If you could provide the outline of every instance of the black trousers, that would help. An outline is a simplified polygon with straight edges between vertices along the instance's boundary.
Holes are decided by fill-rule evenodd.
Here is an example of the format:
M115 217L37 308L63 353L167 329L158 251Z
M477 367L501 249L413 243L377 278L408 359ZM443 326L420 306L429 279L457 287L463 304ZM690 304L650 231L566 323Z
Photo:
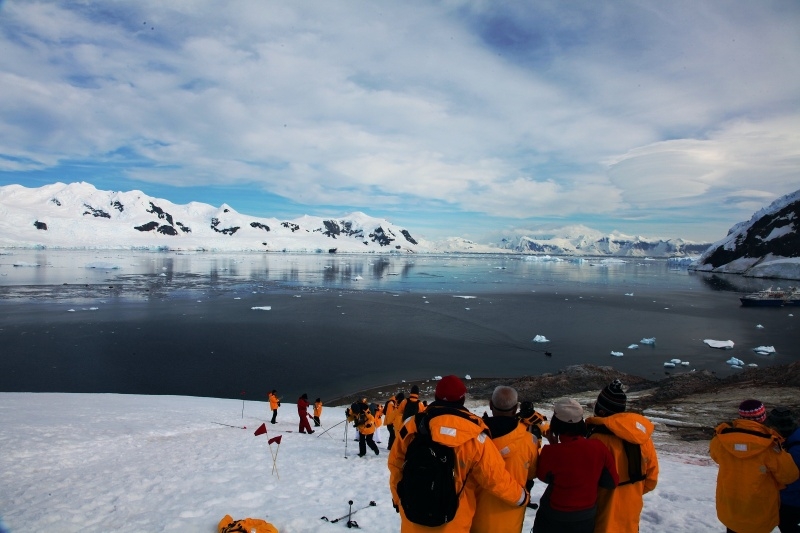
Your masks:
M314 416L313 418L315 427L319 427L321 426L320 419L318 416Z
M393 425L390 424L386 426L389 433L389 437L387 446L387 450L391 450L391 448L395 439L395 430Z
M275 410L272 410L272 414L271 423L275 424L278 410L277 409L273 409Z
M370 449L377 454L380 452L373 438L373 434L367 434L359 433L359 456L363 456L366 455L366 448L368 445Z

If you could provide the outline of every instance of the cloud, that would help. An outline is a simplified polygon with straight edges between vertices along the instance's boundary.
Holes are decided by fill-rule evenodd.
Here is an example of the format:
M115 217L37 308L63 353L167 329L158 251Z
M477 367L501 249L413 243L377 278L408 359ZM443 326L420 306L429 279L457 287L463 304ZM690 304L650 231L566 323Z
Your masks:
M559 2L537 2L535 6L473 1L354 5L325 3L231 2L224 5L199 0L185 3L117 2L112 4L4 3L0 42L6 52L0 59L0 171L7 175L83 161L123 165L126 176L135 182L178 186L250 187L303 204L385 208L401 205L527 221L608 215L605 224L670 216L692 217L722 202L724 217L747 217L753 206L797 187L800 79L799 7L793 2L729 5L688 2L622 2L565 6Z

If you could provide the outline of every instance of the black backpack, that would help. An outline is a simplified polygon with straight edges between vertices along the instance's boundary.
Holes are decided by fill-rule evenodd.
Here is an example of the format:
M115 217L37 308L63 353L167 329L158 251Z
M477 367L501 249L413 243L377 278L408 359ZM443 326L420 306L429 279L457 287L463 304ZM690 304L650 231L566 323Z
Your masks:
M407 447L402 478L396 487L405 515L411 522L430 527L437 527L452 521L458 509L460 496L467 482L465 477L461 490L456 492L455 468L456 464L456 454L454 449L432 440L428 423L432 413L424 412L416 415L415 420L417 431ZM456 409L447 409L447 413L470 419L470 414Z
M628 479L619 482L618 486L622 486L639 482L646 479L646 473L643 468L642 459L641 446L635 443L630 442L623 439L614 434L610 429L605 426L600 425L596 425L592 427L590 434L596 433L616 436L621 440L628 464ZM623 472L619 472L621 480Z
M417 415L419 412L419 401L420 400L416 399L412 401L409 397L407 400L403 410L402 417L402 422L413 416Z

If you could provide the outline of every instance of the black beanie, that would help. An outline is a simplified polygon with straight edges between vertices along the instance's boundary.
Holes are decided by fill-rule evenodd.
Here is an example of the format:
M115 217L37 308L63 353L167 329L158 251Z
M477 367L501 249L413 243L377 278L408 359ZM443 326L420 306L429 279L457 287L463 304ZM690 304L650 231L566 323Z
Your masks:
M602 390L598 396L597 400L594 407L594 413L598 416L604 416L600 411L604 411L608 414L614 414L624 412L626 408L627 397L623 390L623 385L620 380L616 379Z
M417 385L413 385L411 388L410 393L413 394L418 394L419 392L419 388Z

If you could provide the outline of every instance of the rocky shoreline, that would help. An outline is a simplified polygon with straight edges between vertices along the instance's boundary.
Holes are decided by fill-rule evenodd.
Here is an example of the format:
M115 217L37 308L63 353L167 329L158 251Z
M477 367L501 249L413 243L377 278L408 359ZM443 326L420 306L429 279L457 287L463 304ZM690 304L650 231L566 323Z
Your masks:
M709 371L689 372L654 381L615 370L610 367L585 364L569 366L557 373L506 379L496 378L475 378L464 380L468 390L468 406L487 405L492 392L497 385L508 385L518 389L520 400L533 401L536 409L548 414L554 399L566 396L575 397L590 412L599 391L614 379L619 379L624 383L629 400L629 410L643 413L657 424L657 431L654 437L661 452L673 449L682 453L694 453L707 458L707 442L713 435L714 428L718 423L737 417L738 403L750 397L760 399L770 409L777 405L787 406L800 414L800 361L789 364L762 368L752 368L721 379ZM382 403L391 395L402 391L406 392L414 385L419 386L421 399L432 401L436 383L434 379L414 382L406 382L360 391L333 401L329 405L347 405L366 395L369 400Z

